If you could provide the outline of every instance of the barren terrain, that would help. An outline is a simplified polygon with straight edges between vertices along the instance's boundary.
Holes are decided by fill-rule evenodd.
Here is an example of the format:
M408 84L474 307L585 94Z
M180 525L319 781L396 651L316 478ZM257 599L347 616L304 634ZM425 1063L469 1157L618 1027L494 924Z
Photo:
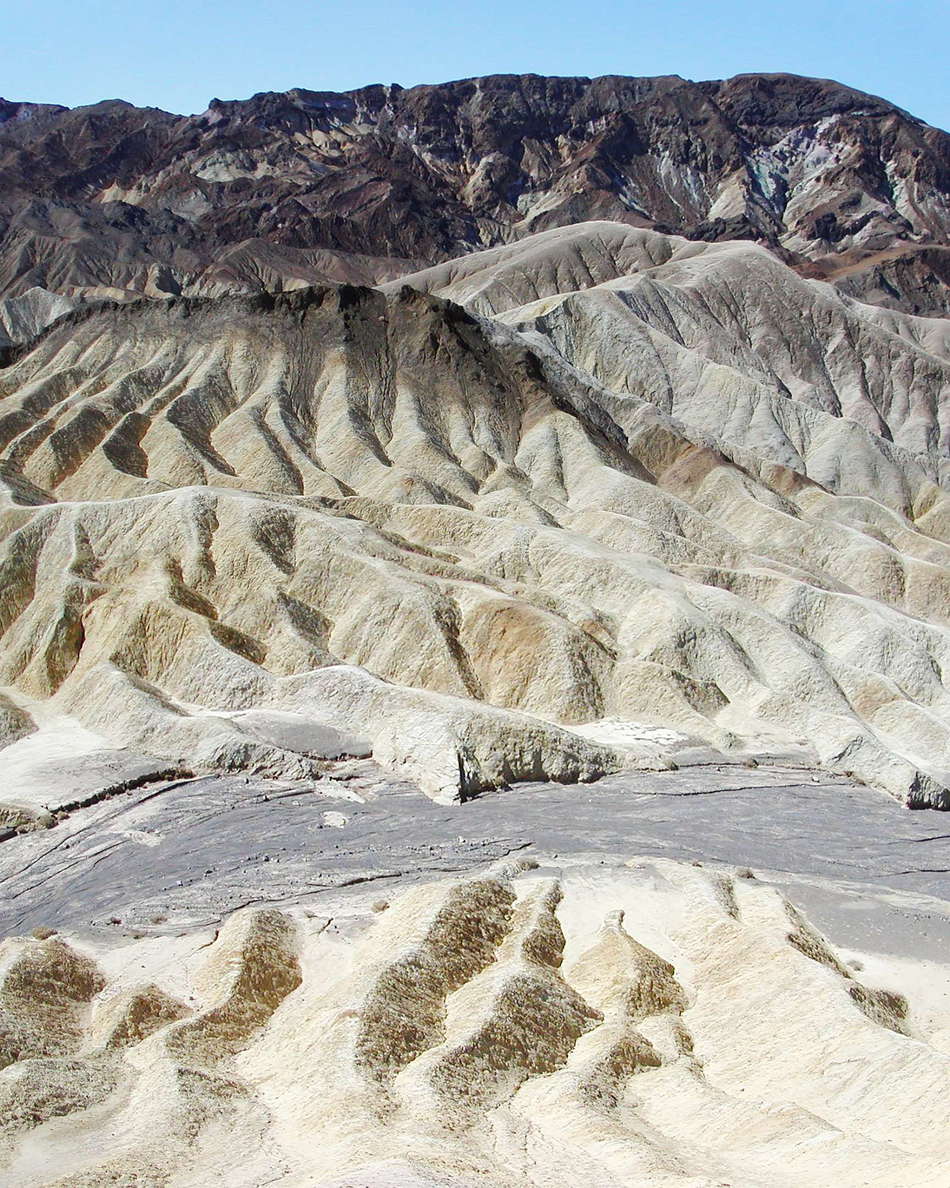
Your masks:
M490 78L432 87L257 96L184 118L114 102L76 111L0 101L0 1040L0 1179L22 1187L499 1188L950 1186L950 837L936 809L950 809L950 304L947 294L948 137L881 100L826 82L773 75L727 80Z

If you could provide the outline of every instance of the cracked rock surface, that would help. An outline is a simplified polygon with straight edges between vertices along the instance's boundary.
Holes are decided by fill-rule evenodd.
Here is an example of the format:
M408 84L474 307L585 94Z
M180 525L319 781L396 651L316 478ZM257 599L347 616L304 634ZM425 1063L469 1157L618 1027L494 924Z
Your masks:
M949 899L950 836L937 815L908 812L882 794L811 769L704 761L674 771L625 773L582 786L536 784L481 796L463 805L436 805L410 784L394 782L370 762L342 764L319 781L277 781L244 776L188 778L142 786L69 813L53 828L23 834L0 845L0 933L22 933L45 927L77 929L93 938L217 925L229 913L252 904L306 903L316 911L371 884L376 897L428 875L460 873L510 855L541 855L553 865L581 856L613 864L633 850L683 861L709 861L767 872L832 929L837 939L873 949L882 936L891 947L899 930L874 923L895 893L909 933L903 951L937 952L950 938L941 901Z

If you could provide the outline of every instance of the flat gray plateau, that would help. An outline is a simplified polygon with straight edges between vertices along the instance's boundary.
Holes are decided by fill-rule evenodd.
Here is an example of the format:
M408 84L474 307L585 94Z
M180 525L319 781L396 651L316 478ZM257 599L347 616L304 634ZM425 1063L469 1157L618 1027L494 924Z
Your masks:
M23 933L39 927L75 930L93 937L172 933L213 925L243 906L303 903L320 912L373 882L382 898L411 883L448 873L465 874L512 853L537 859L545 868L585 861L619 864L635 854L742 867L790 892L831 938L843 945L938 959L950 953L950 834L939 814L907 810L887 795L809 768L704 763L671 772L621 773L586 785L524 784L455 805L437 805L410 784L361 774L357 763L342 771L336 796L334 781L278 781L247 776L205 777L149 784L72 813L54 829L23 834L0 846L0 934Z

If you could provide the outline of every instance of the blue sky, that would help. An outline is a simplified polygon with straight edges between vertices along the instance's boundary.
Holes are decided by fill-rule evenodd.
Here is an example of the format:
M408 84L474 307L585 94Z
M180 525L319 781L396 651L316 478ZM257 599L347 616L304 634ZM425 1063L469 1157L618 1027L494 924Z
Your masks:
M290 0L269 4L214 0L46 0L39 6L20 0L0 0L0 93L6 97L77 105L115 97L185 113L203 111L210 98L241 98L262 90L284 90L293 86L337 90L374 82L429 83L487 73L600 74L679 74L696 80L754 71L782 71L833 78L887 98L928 121L950 129L950 84L946 65L950 40L950 0L798 0L792 4L765 0L655 0L644 4L597 0L489 0L437 3L432 0L362 0L358 5Z

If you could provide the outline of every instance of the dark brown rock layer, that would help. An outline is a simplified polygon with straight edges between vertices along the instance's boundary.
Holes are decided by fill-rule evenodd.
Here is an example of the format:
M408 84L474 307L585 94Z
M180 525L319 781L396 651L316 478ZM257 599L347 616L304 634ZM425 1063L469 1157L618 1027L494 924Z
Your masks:
M76 110L0 101L0 295L17 296L36 286L73 296L276 290L331 279L373 284L418 266L559 225L604 218L705 239L747 238L765 242L801 272L840 281L851 295L921 313L947 313L946 246L950 207L950 137L886 102L835 83L784 75L745 75L726 81L695 83L678 78L547 78L530 76L496 76L411 89L376 85L341 94L294 90L231 102L213 101L202 115L182 117L113 100Z

